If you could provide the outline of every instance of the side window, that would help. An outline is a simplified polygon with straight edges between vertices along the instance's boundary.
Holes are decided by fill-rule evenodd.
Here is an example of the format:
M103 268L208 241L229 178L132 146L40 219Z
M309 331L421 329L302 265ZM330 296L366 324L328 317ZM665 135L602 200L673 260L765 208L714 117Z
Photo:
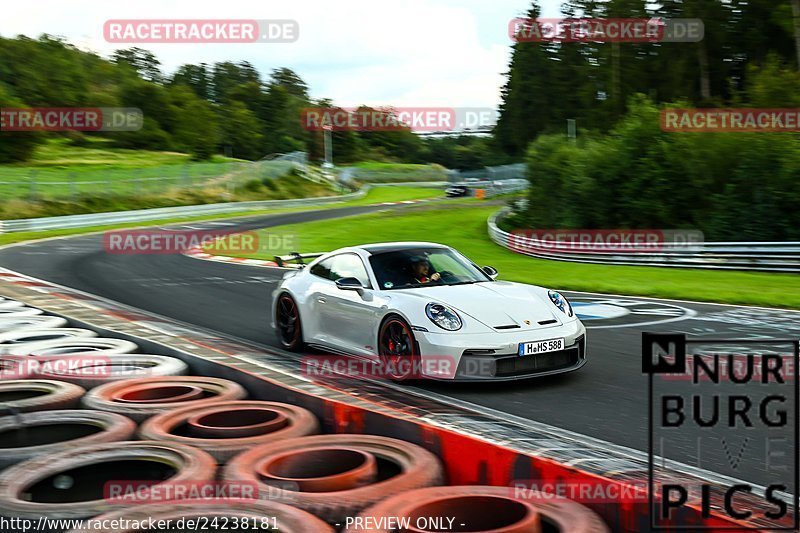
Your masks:
M429 254L429 261L436 272L446 271L455 272L460 272L463 268L454 258L446 254L436 253Z
M330 279L334 281L341 278L349 277L353 277L359 280L364 287L370 287L371 285L367 272L360 258L356 255L347 253L336 256L332 259L333 263L330 270Z
M316 264L310 269L310 273L319 277L326 279L331 279L331 266L335 258L330 258Z

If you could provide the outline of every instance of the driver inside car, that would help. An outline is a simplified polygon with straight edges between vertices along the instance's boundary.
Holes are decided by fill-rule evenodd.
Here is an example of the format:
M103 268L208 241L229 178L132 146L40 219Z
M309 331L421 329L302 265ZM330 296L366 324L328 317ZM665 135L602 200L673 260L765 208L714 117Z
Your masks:
M425 284L432 282L440 281L441 275L437 272L430 274L430 264L427 258L419 256L411 257L411 271L414 283Z

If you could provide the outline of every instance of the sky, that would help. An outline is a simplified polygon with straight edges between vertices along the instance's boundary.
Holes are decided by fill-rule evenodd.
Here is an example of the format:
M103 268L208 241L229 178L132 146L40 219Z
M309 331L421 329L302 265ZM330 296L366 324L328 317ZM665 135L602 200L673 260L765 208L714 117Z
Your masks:
M128 46L105 42L103 35L104 21L111 19L291 19L298 21L300 31L298 40L292 43L214 44L180 44L134 45L151 51L160 59L164 72L172 74L181 64L226 61L250 61L265 78L273 68L290 67L308 83L312 98L329 98L340 106L450 106L497 107L511 52L508 24L512 18L524 15L530 4L529 0L272 0L262 2L247 0L226 0L219 2L204 0L132 0L125 2L109 0L33 0L4 4L0 25L0 36L11 37L21 34L36 38L43 33L61 36L80 48L108 57L115 49ZM560 0L540 0L543 16L558 16Z

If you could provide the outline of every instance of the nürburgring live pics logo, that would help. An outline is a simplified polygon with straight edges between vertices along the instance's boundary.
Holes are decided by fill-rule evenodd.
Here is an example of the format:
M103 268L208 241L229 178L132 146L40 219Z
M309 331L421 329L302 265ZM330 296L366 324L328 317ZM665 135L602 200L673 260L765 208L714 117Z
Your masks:
M701 530L719 526L680 525L680 517L690 506L701 511L703 519L721 518L731 523L726 529L774 531L798 529L798 376L796 371L800 352L800 342L796 340L730 339L688 339L682 334L642 333L643 372L648 375L649 418L648 477L651 527L657 530ZM708 482L700 478L690 482L667 467L665 459L688 451L695 459L692 465L715 473ZM764 485L741 481L757 473L767 473Z

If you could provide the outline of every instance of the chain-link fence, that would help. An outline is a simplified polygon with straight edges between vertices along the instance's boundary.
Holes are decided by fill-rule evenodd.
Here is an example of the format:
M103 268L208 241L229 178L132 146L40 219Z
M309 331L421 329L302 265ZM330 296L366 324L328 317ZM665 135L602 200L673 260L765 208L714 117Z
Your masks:
M380 168L358 167L346 167L337 169L340 180L345 181L353 180L366 183L416 182L447 181L447 170L437 165L405 165L401 167L391 167L384 169Z
M485 167L481 169L464 171L456 170L448 170L448 180L454 183L476 181L490 181L520 179L526 179L526 164L522 163L518 164L513 164L489 167Z
M78 171L66 173L62 170L46 168L36 169L23 169L5 168L0 170L0 199L68 199L101 193L123 195L159 194L169 190L211 186L217 185L224 188L230 188L253 179L272 179L287 175L301 160L295 155L288 154L288 158L280 156L255 162L193 163L178 165L167 165L148 168L93 170Z

